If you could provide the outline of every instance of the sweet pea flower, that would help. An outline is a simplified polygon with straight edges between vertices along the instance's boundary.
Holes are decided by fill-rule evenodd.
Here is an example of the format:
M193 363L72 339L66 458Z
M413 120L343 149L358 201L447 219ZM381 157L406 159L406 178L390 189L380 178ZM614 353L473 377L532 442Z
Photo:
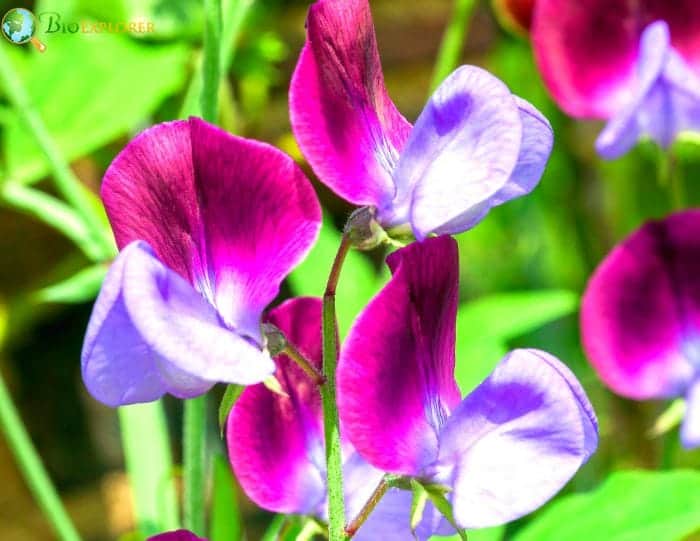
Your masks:
M582 302L581 325L583 344L590 361L602 380L616 393L637 400L686 397L686 411L681 430L682 444L688 448L700 446L700 378L697 371L700 366L700 210L690 210L671 215L662 220L647 223L614 248L597 268L587 286Z
M652 0L538 0L535 8L532 31L535 55L545 82L556 102L573 117L606 119L608 123L596 141L596 149L603 158L615 158L627 152L641 136L648 136L666 149L681 131L700 129L700 3L695 0L658 1Z
M183 529L164 533L149 537L146 541L208 541L205 539L199 537L187 530Z
M376 208L378 222L386 229L411 230L419 241L431 233L457 233L475 226L492 207L530 192L539 181L552 147L552 132L549 123L532 105L513 95L501 81L484 70L473 66L464 66L453 72L433 94L413 127L401 115L389 97L384 84L374 29L367 0L320 0L311 6L307 21L307 37L292 79L290 91L290 111L292 128L302 152L321 181L341 197L355 204Z
M89 392L104 404L114 406L155 400L167 392L183 399L201 394L218 382L249 384L260 382L274 372L274 362L264 350L259 320L265 307L277 295L282 280L307 253L316 238L321 222L320 207L311 185L290 157L264 143L235 137L199 119L159 124L141 133L115 158L104 176L101 194L120 252L109 271L94 306L82 350L82 375Z
M327 498L325 454L321 397L317 384L294 362L284 354L276 356L277 368L276 376L282 387L282 393L274 393L262 384L247 387L236 402L228 417L226 434L230 461L239 483L248 496L260 507L277 513L306 515L327 521ZM322 303L320 299L307 297L289 300L267 314L267 321L281 330L288 340L316 367L321 368L321 323ZM405 541L412 538L410 527L411 493L392 488L352 539L359 541ZM383 472L371 466L358 455L348 441L341 437L343 449L343 467L346 513L348 522L357 515L383 477ZM437 532L436 523L440 518L432 506L417 530L424 539Z
M378 469L447 487L456 525L465 529L488 527L514 520L538 508L555 495L587 460L597 447L597 420L584 391L570 370L553 356L534 349L512 350L474 391L462 399L454 377L456 315L458 300L458 254L455 239L443 236L410 245L388 256L392 278L358 317L343 346L337 374L341 426L361 456Z

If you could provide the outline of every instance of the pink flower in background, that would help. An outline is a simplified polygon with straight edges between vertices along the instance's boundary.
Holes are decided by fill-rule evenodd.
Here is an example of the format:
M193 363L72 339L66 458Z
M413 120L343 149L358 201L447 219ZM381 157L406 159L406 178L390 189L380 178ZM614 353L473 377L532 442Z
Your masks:
M237 400L228 418L226 434L230 460L237 478L247 495L262 508L279 513L308 515L327 521L326 469L321 399L318 387L302 369L285 355L276 356L278 369L276 375L286 396L274 393L262 384L248 387ZM270 312L266 320L282 330L285 336L317 367L321 367L321 300L314 298L295 298L284 303ZM411 493L392 488L353 538L358 541L405 541L412 538L410 527ZM363 506L383 477L383 472L371 466L360 457L348 441L343 440L344 487L347 521L352 520ZM422 540L435 533L439 517L431 505L417 532Z
M248 384L260 382L274 372L274 364L263 347L260 325L262 312L277 295L282 281L313 245L322 219L316 195L306 177L290 158L269 145L231 135L197 118L155 125L135 138L115 159L105 174L101 193L120 251L105 280L89 322L82 353L82 372L86 386L94 397L110 406L150 401L168 393L184 399L202 394L217 382Z
M396 109L385 88L374 29L367 0L321 0L310 7L307 23L307 38L291 82L290 109L292 128L302 151L320 180L340 196L354 204L376 206L379 223L386 228L409 228L419 240L432 233L457 233L475 226L492 207L530 192L539 182L552 147L552 132L549 123L532 105L513 95L500 80L480 68L465 65L452 73L435 92L412 127Z
M454 377L455 361L455 330L458 299L458 257L456 240L443 236L412 244L390 255L387 262L393 274L391 280L360 314L343 345L338 371L339 409L342 429L362 457L374 466L387 472L409 476L448 487L456 523L462 528L479 528L502 524L532 512L554 496L589 458L598 445L596 416L581 386L569 369L550 354L536 350L512 350L479 387L462 399Z
M613 158L624 154L643 136L649 136L663 147L668 147L682 130L700 130L700 3L695 0L538 0L535 8L532 31L536 59L547 87L560 107L574 117L606 119L608 123L597 139L596 148L604 158Z
M659 399L681 396L687 399L686 415L681 430L682 443L687 447L700 446L700 379L697 372L700 367L700 210L691 210L672 215L663 220L647 223L618 245L603 261L592 276L584 294L581 315L581 325L583 344L590 361L603 381L615 392L633 399Z
M147 541L207 541L205 538L201 538L190 532L186 530L178 530L176 531L168 532L149 537Z

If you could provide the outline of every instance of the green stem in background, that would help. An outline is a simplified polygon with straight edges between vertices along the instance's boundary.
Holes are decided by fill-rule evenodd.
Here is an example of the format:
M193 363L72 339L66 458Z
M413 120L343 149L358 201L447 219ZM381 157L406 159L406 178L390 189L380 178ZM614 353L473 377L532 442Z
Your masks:
M359 529L364 523L379 503L390 487L385 477L384 476L368 500L355 518L348 525L345 530L348 537L352 538Z
M684 181L681 172L677 158L670 149L659 149L658 168L658 176L659 184L668 192L670 203L672 210L676 211L684 208L686 198Z
M335 303L336 289L343 263L351 245L348 235L344 233L332 266L323 299L322 321L323 373L326 379L326 384L321 386L322 404L324 420L324 430L326 446L326 458L329 513L329 541L342 541L346 539L344 527L345 521L341 448L336 393L336 368L338 355L337 330Z
M44 514L52 525L60 541L80 541L80 537L64 507L30 439L3 379L0 374L0 425L10 448L32 492Z
M160 400L155 402L119 407L118 411L126 466L135 502L136 520L139 532L144 535L149 536L163 531L177 529L179 525L177 499L169 437L164 409Z
M0 84L6 96L44 153L50 165L55 185L70 206L74 208L90 235L91 253L98 254L92 259L103 260L111 258L115 250L110 233L100 213L99 207L94 204L88 190L73 173L51 136L39 113L31 101L9 59L0 47Z
M205 27L204 32L204 55L202 67L202 90L200 99L202 118L209 122L216 123L218 116L218 108L219 88L221 76L221 0L204 0Z
M206 416L207 406L206 395L184 401L183 449L184 505L184 527L200 536L205 536L205 509L206 499L205 495L206 473Z
M476 0L455 0L454 10L452 16L448 22L442 40L436 61L430 88L432 92L457 66L459 62L461 53L467 34L469 24L469 20L476 4Z

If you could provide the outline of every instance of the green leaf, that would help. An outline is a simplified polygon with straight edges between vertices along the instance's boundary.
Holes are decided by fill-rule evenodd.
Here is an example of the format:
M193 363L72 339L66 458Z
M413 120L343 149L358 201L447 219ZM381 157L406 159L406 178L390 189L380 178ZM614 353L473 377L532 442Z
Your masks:
M139 532L147 536L179 527L177 501L169 436L162 403L158 400L153 402L119 407L118 411L127 470L134 497L137 524Z
M628 471L614 473L598 488L588 493L571 495L557 500L514 536L514 541L573 541L606 539L604 541L677 541L694 532L700 528L700 472L677 470L668 472Z
M69 36L46 33L47 53L42 55L25 55L24 83L32 103L36 106L52 137L65 157L72 160L92 152L119 137L137 129L147 122L152 111L168 96L174 93L183 85L189 53L187 47L180 45L145 45L120 34L90 34L76 33ZM33 182L49 173L49 165L44 155L15 112L7 119L4 147L7 163L8 175L16 181Z
M95 298L100 288L109 267L103 263L82 269L67 279L38 291L34 295L35 300L39 302L50 303L80 303L89 301Z
M362 252L351 250L347 255L340 277L336 293L336 309L341 339L344 337L355 318L368 302L380 289L385 279L378 277L372 264ZM319 297L323 295L330 270L341 240L341 233L325 218L317 242L302 264L297 267L289 277L289 282L294 294L298 296L314 296Z
M213 488L210 535L211 541L240 541L243 537L243 528L236 494L234 481L228 461L221 455L217 455L214 460L213 469Z
M219 407L218 415L218 419L221 437L223 438L225 429L226 421L231 410L236 401L239 397L245 386L234 384L229 384L226 388Z

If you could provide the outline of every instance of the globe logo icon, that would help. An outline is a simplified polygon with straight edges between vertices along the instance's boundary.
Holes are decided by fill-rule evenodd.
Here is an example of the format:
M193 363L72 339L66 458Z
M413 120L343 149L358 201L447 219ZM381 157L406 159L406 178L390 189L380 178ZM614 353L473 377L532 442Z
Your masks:
M13 44L20 45L30 42L42 53L45 49L45 45L35 37L36 29L36 20L32 12L23 8L12 8L3 17L0 23L0 31L5 38Z

